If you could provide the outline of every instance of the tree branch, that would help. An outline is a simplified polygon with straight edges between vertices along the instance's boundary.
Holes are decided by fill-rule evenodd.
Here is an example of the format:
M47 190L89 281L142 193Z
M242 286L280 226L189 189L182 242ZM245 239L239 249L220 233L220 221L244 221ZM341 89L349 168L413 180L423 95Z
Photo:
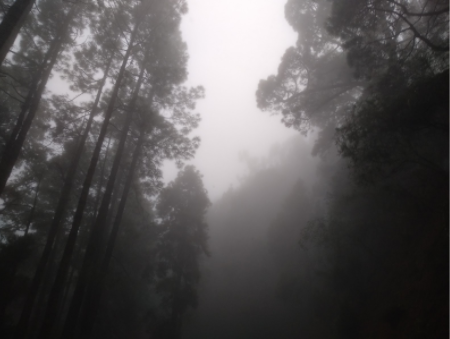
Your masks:
M444 52L449 51L449 46L444 47L436 45L427 38L421 34L420 33L410 21L404 16L400 13L393 10L391 10L380 8L372 7L373 10L378 11L389 13L396 15L400 18L406 23L417 38L421 40L429 47L435 51L439 51Z
M436 16L441 14L448 13L449 9L449 6L443 8L439 10L430 12L425 12L419 13L409 12L406 6L394 0L386 0L402 8L404 12L405 15L410 16L416 16L420 17L427 16Z

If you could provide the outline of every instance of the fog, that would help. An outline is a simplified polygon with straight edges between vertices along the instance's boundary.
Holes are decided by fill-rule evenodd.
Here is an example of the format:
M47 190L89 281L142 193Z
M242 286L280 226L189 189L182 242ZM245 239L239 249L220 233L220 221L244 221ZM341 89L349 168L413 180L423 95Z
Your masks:
M96 1L6 0L0 12L0 338L13 339L361 339L443 339L449 337L449 11L447 1L407 0L100 0Z
M189 77L188 82L192 85L201 85L205 87L205 99L198 102L197 111L201 113L202 121L194 134L201 136L202 142L193 162L203 174L205 184L211 199L215 200L231 186L238 184L238 177L244 173L245 167L239 161L239 154L242 150L259 157L265 155L273 144L285 141L298 133L287 128L280 122L280 118L260 111L256 106L255 92L259 80L275 73L284 51L296 42L296 35L284 18L284 2L277 0L220 1L216 0L209 1L195 0L189 2L189 11L182 22L182 34L188 46L189 56ZM170 181L176 174L175 166L167 166L165 173L166 181Z
M307 331L299 316L303 311L302 307L286 304L280 296L280 287L282 272L288 264L277 260L277 246L282 246L284 252L294 256L293 264L300 268L301 261L295 259L299 255L297 247L298 230L287 230L284 238L278 245L270 235L273 230L273 224L286 202L286 198L300 181L308 191L317 189L317 160L310 155L310 146L299 137L287 141L271 152L256 165L249 162L246 176L238 187L230 190L211 207L207 218L210 228L210 241L211 257L203 261L202 269L203 275L199 291L199 308L187 314L185 321L185 338L277 338L294 338L306 335ZM312 211L302 216L306 220Z

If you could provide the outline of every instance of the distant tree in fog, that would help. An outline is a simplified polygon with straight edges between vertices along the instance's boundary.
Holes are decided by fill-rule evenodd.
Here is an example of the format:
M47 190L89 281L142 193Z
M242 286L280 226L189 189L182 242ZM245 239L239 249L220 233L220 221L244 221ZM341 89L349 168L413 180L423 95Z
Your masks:
M210 203L203 185L200 174L193 166L188 166L179 173L178 177L161 192L157 205L157 215L160 219L161 234L157 244L159 249L157 257L158 265L156 270L157 290L161 297L160 324L154 329L157 338L177 339L181 337L182 321L183 314L190 308L197 306L197 293L196 288L200 278L199 259L200 255L209 255L207 242L208 238L208 226L205 220L205 214Z

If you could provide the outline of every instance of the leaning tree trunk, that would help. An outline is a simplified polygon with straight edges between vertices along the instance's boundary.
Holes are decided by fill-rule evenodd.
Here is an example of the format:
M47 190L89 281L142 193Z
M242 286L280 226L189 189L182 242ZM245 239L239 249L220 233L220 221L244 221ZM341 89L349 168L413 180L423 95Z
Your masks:
M93 220L95 221L97 214L100 202L101 191L103 187L104 181L104 176L107 160L110 147L111 140L111 136L108 141L108 143L106 147L105 154L103 161L103 163L100 170L98 183L97 188L96 197L94 205L94 213Z
M65 178L58 202L46 241L44 249L42 253L25 302L21 317L18 324L22 329L17 328L20 331L26 331L33 306L43 279L45 270L48 263L55 239L60 229L61 222L63 218L66 207L68 203L77 169L84 149L85 143L89 134L92 123L98 108L98 105L112 60L112 55L108 62L95 99L89 118L79 142L75 153L71 161L68 173Z
M56 269L56 259L58 252L58 246L61 242L64 235L63 232L58 232L57 236L55 240L55 244L52 250L46 266L40 288L35 300L28 326L28 331L31 335L36 334L38 330L43 317L42 311L45 309L46 301L55 273Z
M70 24L75 14L75 7L73 7L65 21L58 37L54 41L53 48L50 48L51 52L49 63L44 71L35 94L31 98L28 114L25 117L15 140L9 140L11 141L5 150L0 165L0 195L3 190L10 175L13 167L20 153L23 144L39 107L40 101L53 67L64 44L65 37L70 27ZM39 284L35 284L33 281L26 299L14 336L15 339L21 339L25 337L27 332L29 319L31 314L34 302L39 289ZM41 281L44 273L45 265L38 264L37 271L40 272L39 283ZM49 248L47 256L50 254L51 248Z
M108 270L109 265L115 245L123 214L126 205L127 199L137 165L145 138L145 132L143 129L140 133L138 141L133 154L132 159L120 201L106 248L106 252L103 259L99 270L93 274L91 281L86 293L86 298L81 326L81 338L89 338L92 332L96 315L99 307L103 286Z
M13 44L31 9L35 1L36 0L16 0L10 8L4 17L0 25L0 66L2 65L5 58Z
M60 262L55 281L50 294L43 325L38 338L45 339L49 337L53 329L58 313L59 306L61 298L72 257L82 220L92 182L99 158L100 153L106 134L109 123L113 113L118 94L125 72L125 70L134 47L134 43L140 22L137 22L131 35L127 51L126 52L110 98L97 142L93 152L88 170L84 182L72 223L72 225L64 251Z
M116 181L108 211L105 223L106 222L107 225L111 225L113 220L114 215L116 212L118 203L121 196L121 189L122 185L126 172L126 163L127 159L123 157L122 162L125 164L119 169ZM98 248L104 249L107 245L102 242ZM109 228L106 228L104 232L109 233Z
M106 188L94 226L90 235L81 271L77 283L64 327L62 338L67 339L73 338L80 311L88 282L93 270L97 265L99 255L98 251L106 226L106 219L108 214L109 206L117 174L123 154L129 129L131 125L136 102L139 94L140 88L143 82L146 67L142 67L139 76L135 89L129 103L128 111L126 117L121 133L120 139ZM45 339L44 336L38 339ZM146 52L145 58L148 56Z
M22 147L32 123L38 110L42 96L53 68L62 49L71 23L74 16L76 7L72 7L72 9L67 16L62 24L57 36L53 40L46 54L45 60L49 63L44 62L43 69L35 80L22 107L17 123L8 141L5 146L0 164L0 195L3 193L6 183L10 176L13 168L20 154Z
M39 190L41 182L41 179L39 179L37 186L35 190L35 194L32 207L30 211L29 216L27 221L26 226L24 233L25 236L28 235L31 224L33 221L36 208L39 194Z

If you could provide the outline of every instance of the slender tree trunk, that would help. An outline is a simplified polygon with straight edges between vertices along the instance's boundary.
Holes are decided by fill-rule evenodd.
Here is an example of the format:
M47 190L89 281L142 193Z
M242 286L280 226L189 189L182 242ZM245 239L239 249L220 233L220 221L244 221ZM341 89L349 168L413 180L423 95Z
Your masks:
M28 220L26 225L26 229L25 230L24 235L28 235L29 229L34 217L35 209L36 209L37 201L39 193L39 189L41 181L41 179L39 179L35 192L35 195L32 207L30 211Z
M58 232L55 242L49 257L48 262L44 271L43 279L40 285L40 292L36 297L35 304L32 310L33 315L34 316L30 317L28 334L30 334L27 338L34 338L38 330L43 317L43 310L45 309L47 297L50 291L51 284L54 278L56 267L56 259L58 250L57 246L60 242L63 236L63 232Z
M41 66L37 72L33 77L30 87L24 102L21 107L21 110L13 129L6 143L1 157L0 166L0 196L2 194L15 162L14 155L13 153L17 143L18 136L23 127L25 118L26 118L36 94L39 90L39 84L53 56L55 48L59 43L59 39L55 38L52 42L47 51Z
M109 265L115 245L123 214L126 204L129 192L145 138L146 131L142 130L139 137L137 144L133 153L132 159L120 201L108 241L105 254L98 272L94 272L93 277L86 293L86 301L84 307L83 317L81 325L81 338L89 338L92 332L96 315L99 307L104 283L108 270Z
M35 304L33 307L32 313L30 316L28 333L30 334L27 338L33 338L33 334L37 332L40 323L42 319L42 310L44 309L46 300L49 290L49 285L52 280L52 275L55 272L52 272L51 265L47 265L47 269L45 271L43 281L37 294ZM55 252L53 250L52 254Z
M49 337L54 325L57 315L60 301L71 260L75 245L88 197L89 192L99 158L100 153L110 120L114 109L118 94L125 72L126 66L131 55L140 21L137 22L131 35L129 45L122 62L122 64L113 89L108 105L97 142L93 152L88 170L86 175L78 202L77 208L73 218L72 225L64 251L59 266L56 278L50 295L46 314L43 325L38 338L45 339Z
M0 25L0 66L2 65L5 58L13 44L31 9L35 1L36 0L16 0L10 8L4 17Z
M181 267L177 264L178 267L175 269L177 276L178 274L176 284L174 291L174 297L172 305L171 322L171 329L169 339L179 339L181 335L181 319L180 300L179 296L181 287L182 277L182 272Z
M65 294L64 294L62 302L61 309L58 316L59 323L64 317L67 312L67 310L70 300L70 296L73 291L73 289L75 282L75 277L74 273L79 270L82 261L83 255L83 249L84 249L88 239L89 231L92 227L95 221L95 214L92 219L81 228L79 238L78 245L74 253L74 258L71 267L70 275L66 284L67 285Z
M33 77L31 83L29 87L30 88L28 92L24 102L21 106L21 110L17 120L5 147L5 149L9 149L14 142L17 138L19 133L21 130L26 115L30 108L33 98L37 92L40 81L41 80L46 69L46 67L49 63L59 43L59 41L56 36L50 45L39 68L36 73Z
M111 137L110 137L106 148L105 155L102 166L100 171L99 180L97 188L97 192L95 201L94 206L94 222L97 215L98 210L100 201L101 191L101 190L103 186L105 169L111 141Z
M68 279L65 290L63 296L60 312L60 314L63 314L65 309L65 307L69 298L69 293L74 279L75 267L72 267L72 269L70 271Z
M52 41L46 56L48 60L42 73L37 82L35 82L36 86L31 87L21 111L17 124L5 147L0 164L0 196L3 193L6 183L19 156L24 142L38 109L44 91L53 68L56 63L59 54L63 48L65 39L76 11L75 5L66 17L59 31L59 35Z
M8 324L5 324L6 316L6 310L10 303L14 297L14 285L16 274L22 263L25 258L18 254L18 252L13 250L10 254L8 258L8 264L2 267L2 274L0 277L0 326L4 325L8 326ZM19 240L15 240L15 243L11 243L10 246L16 247L21 245L16 242Z
M145 67L142 67L140 73L135 89L129 103L128 111L126 117L122 130L118 146L106 188L96 220L95 224L90 235L85 256L83 261L83 265L77 283L64 327L62 338L67 339L73 338L79 314L81 308L87 285L93 269L97 266L98 258L98 244L100 243L106 227L106 219L117 174L123 154L124 149L129 129L131 125L135 106L143 80L145 72ZM147 52L144 58L147 59ZM146 60L142 63L145 65ZM44 337L39 339L46 339Z
M12 142L9 149L5 149L0 166L0 195L4 189L13 167L19 155L29 129L38 109L43 92L45 88L53 67L64 44L64 40L75 12L75 7L73 7L65 21L60 35L55 39L57 42L55 47L52 52L50 60L43 74L35 95L33 95L30 104L29 111L23 122L20 131L17 136L17 139ZM38 292L40 283L43 276L47 257L44 262L40 261L25 302L14 336L15 339L21 339L25 337L28 326L29 319L32 311L34 301ZM51 247L46 247L41 257L45 257L50 256ZM35 282L36 274L38 279Z
M84 130L71 163L67 174L63 186L49 231L44 249L40 259L27 296L18 325L16 339L23 338L22 331L25 331L31 314L31 311L44 275L45 270L53 247L54 241L60 229L60 225L63 218L66 207L68 203L74 180L81 156L94 118L98 108L98 105L112 60L112 55L106 68L92 109L86 126Z
M109 229L109 225L112 225L113 218L115 213L116 213L117 205L119 201L123 179L126 171L125 166L125 160L123 160L124 164L119 170L118 173L115 186L113 190L110 206L107 214L106 221L105 221L107 226L105 229L105 242L106 240L106 234L108 234L110 230ZM99 249L104 250L102 249L106 248L106 245L107 244L102 241L99 245Z

